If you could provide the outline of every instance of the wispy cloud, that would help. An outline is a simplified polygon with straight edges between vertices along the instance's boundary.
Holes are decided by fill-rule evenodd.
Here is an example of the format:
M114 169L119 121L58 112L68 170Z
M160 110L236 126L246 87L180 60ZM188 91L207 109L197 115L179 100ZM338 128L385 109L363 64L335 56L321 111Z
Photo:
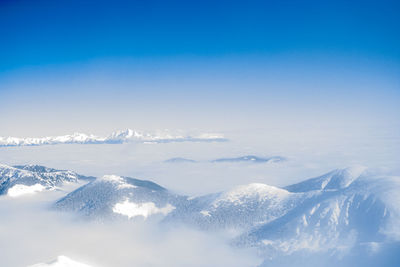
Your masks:
M181 142L222 142L227 140L222 134L208 133L203 133L194 135L180 134L172 134L167 131L156 133L146 133L128 129L127 130L114 132L106 137L102 137L91 134L80 133L76 133L68 135L43 137L36 138L0 137L0 147L21 146L37 146L46 145L69 144L119 144L132 142L149 143L158 143Z

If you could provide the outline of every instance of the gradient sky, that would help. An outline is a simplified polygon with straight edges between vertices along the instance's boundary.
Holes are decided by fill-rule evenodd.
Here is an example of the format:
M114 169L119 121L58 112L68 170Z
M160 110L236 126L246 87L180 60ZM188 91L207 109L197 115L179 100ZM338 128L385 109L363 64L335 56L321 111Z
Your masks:
M0 115L2 121L0 135L30 136L82 131L103 134L119 128L195 128L219 130L262 125L285 124L317 125L332 124L338 127L361 123L373 127L381 124L398 129L400 93L400 5L395 1L37 1L15 0L0 2Z

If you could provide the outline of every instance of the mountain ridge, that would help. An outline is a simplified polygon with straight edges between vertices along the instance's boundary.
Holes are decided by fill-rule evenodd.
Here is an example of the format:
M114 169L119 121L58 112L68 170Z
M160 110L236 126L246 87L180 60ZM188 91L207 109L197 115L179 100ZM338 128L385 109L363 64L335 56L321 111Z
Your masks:
M57 211L71 212L90 220L149 220L171 225L183 224L207 231L231 231L231 245L238 247L255 247L261 255L272 257L279 255L293 255L302 251L316 251L321 252L336 251L341 253L369 243L385 244L390 241L400 239L400 227L397 223L400 219L400 177L394 177L373 175L364 167L357 166L349 168L334 170L323 175L281 188L259 183L254 183L237 186L229 190L195 197L190 197L177 194L153 182L115 175L106 175L92 180L58 200L53 206ZM8 170L15 171L23 177L35 170L44 170L48 173L58 173L55 169L32 165L19 166L19 168L9 167ZM4 169L4 165L0 165L0 175Z
M129 129L121 131L117 131L112 133L106 137L102 137L91 134L79 133L75 133L67 135L57 136L51 136L35 138L30 137L26 138L10 137L0 137L0 147L27 146L53 145L66 144L119 144L132 142L155 143L186 142L223 142L228 140L222 134L204 133L193 135L172 134L167 131L156 133L146 133Z

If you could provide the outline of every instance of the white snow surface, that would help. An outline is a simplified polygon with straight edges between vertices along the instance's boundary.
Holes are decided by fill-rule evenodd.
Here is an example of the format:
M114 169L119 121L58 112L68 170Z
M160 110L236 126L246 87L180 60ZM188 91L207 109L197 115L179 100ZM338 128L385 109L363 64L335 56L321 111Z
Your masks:
M93 266L81 263L73 260L65 256L61 256L63 255L59 256L58 255L57 259L51 262L47 263L43 263L35 264L27 267L93 267Z
M139 203L130 202L127 198L124 202L118 203L113 207L113 212L123 215L127 216L128 218L132 218L137 216L141 216L145 218L146 219L150 216L156 214L161 214L166 215L176 208L170 204L168 204L164 207L162 208L158 208L153 202Z
M21 184L16 184L8 190L7 195L14 198L17 197L19 197L25 195L31 195L42 191L46 189L43 185L39 184L36 184L29 186Z
M124 178L116 175L104 175L100 180L112 182L118 185L118 189L131 188L137 188L137 186L127 183Z
M25 138L11 137L0 137L0 147L19 146L36 146L45 145L68 144L118 144L130 142L156 143L177 142L199 142L222 141L226 141L225 137L221 134L208 133L204 133L193 135L183 134L172 134L167 131L155 133L146 133L129 129L115 132L106 137L102 137L91 134L80 133L76 133L68 135L43 137L34 138L30 137Z
M263 255L289 255L301 251L321 252L334 251L343 252L366 242L383 242L387 239L400 240L400 231L399 224L400 216L399 201L400 177L382 176L374 174L363 167L353 167L344 169L338 169L314 178L282 188L256 183L238 186L228 191L200 196L193 198L173 194L151 182L113 175L107 175L71 193L56 204L59 209L79 212L84 215L99 216L96 218L119 216L129 219L139 217L146 219L153 215L164 215L163 222L172 223L182 223L194 226L207 231L220 230L233 231L232 244L241 247L255 246ZM134 184L137 188L120 190L127 184Z
M356 165L343 169L338 169L330 172L321 176L311 179L286 187L289 191L294 192L306 192L316 190L338 190L346 188L350 186L353 182L357 180L361 177L366 174L367 170L366 166Z
M250 183L252 184L238 186L232 190L224 193L213 203L215 207L216 206L223 202L231 202L238 205L242 204L250 199L264 200L273 199L281 200L287 197L290 193L286 190L260 183Z
M38 165L32 165L8 166L0 163L0 195L6 194L12 197L17 197L22 195L38 193L38 192L46 190L54 190L61 186L73 183L78 183L82 179L92 179L89 177L82 176L72 171L64 170L58 170Z

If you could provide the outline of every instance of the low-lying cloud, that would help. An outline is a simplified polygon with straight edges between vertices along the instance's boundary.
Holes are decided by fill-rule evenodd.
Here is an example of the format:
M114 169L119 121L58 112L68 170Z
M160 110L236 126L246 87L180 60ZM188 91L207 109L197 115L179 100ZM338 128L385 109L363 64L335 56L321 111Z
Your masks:
M60 255L64 255L76 261L84 263L94 267L171 266L234 266L242 267L259 265L261 261L252 250L238 249L231 247L224 236L217 233L209 234L185 227L162 226L147 222L131 221L103 223L80 221L70 215L48 211L51 201L59 197L59 192L47 192L34 197L28 197L21 199L0 198L0 211L2 215L0 219L0 257L2 266L14 267L29 266L37 263L48 262Z

